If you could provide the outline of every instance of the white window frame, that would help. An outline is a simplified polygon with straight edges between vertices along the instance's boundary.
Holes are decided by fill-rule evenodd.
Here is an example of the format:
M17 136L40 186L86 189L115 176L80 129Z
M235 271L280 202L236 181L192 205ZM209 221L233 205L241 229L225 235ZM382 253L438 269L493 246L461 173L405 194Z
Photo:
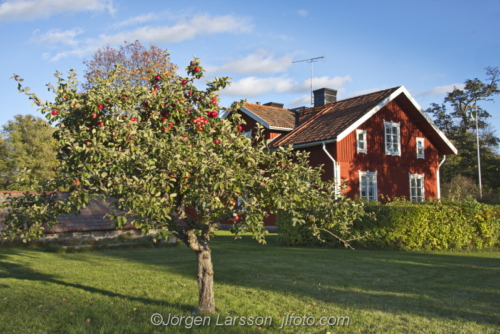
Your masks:
M356 139L357 153L367 153L367 131L365 130L358 130L360 129L356 130ZM362 137L361 141L360 139L360 134ZM364 147L360 147L362 143Z
M420 137L417 137L416 140L416 147L417 159L425 159L425 139ZM421 145L419 148L419 144L421 144ZM421 148L421 150L418 149Z
M385 154L395 156L401 156L400 131L400 122L388 122L384 120L384 127L385 149ZM390 133L388 133L388 128L389 130Z
M359 177L359 192L360 198L367 200L367 201L372 200L378 201L377 175L377 171L372 172L368 171L358 171ZM372 189L370 189L370 185L371 186ZM362 194L365 192L365 195Z
M424 174L413 174L409 173L409 177L410 197L410 201L416 201L423 202L425 199L425 182ZM420 189L420 193L419 195L419 191Z

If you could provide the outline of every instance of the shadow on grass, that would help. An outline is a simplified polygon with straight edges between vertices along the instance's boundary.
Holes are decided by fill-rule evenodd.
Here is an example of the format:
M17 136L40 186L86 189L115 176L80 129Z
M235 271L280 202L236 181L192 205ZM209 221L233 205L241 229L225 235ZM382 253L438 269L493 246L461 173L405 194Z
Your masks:
M7 251L2 250L2 254L0 254L0 279L5 278L34 281L38 281L55 284L81 290L92 293L110 297L117 297L131 301L136 301L147 305L167 307L174 307L182 311L189 312L193 312L193 305L181 304L170 304L162 300L156 300L147 298L130 296L93 287L81 284L71 283L59 280L56 276L38 272L21 264L5 261L5 254L25 256L11 249ZM0 288L9 288L9 285L0 284Z
M262 246L247 237L236 241L230 236L218 236L211 243L215 273L215 293L218 285L235 286L241 289L256 289L281 294L285 300L288 296L305 297L335 305L343 309L375 310L395 314L411 314L423 317L470 321L481 324L500 325L500 258L472 254L420 253L389 251L379 251L281 247L276 246L276 237L268 238L268 245ZM174 248L139 250L135 253L128 251L105 251L97 253L101 256L114 257L127 261L142 263L192 280L196 279L196 255L184 246ZM164 301L126 296L92 287L64 282L52 276L31 271L21 265L0 261L0 268L10 273L9 277L50 282L109 296L116 296L154 305L165 305ZM191 311L194 305L181 305L181 310Z
M434 317L454 320L458 319L500 326L500 258L483 257L479 254L418 253L414 252L329 249L282 247L276 246L276 237L268 237L268 245L263 246L248 237L235 241L232 236L217 236L211 243L215 273L215 288L217 294L217 284L273 291L285 295L305 296L328 303L333 303L344 309L376 310L398 314L406 313L426 317ZM163 260L140 257L127 259L148 264L161 264L170 272L196 279L196 261L194 253L185 247L181 248L190 257L183 260L191 263L191 268L179 267L166 256ZM120 256L119 252L105 252L105 256Z

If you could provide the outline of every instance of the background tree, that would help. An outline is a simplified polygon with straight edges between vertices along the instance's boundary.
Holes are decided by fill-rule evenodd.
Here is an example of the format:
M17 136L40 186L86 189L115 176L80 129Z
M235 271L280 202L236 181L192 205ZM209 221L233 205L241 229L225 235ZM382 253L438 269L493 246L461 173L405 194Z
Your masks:
M264 142L260 141L255 145L241 134L241 118L235 113L224 119L217 117L219 112L217 91L229 84L228 78L220 78L208 83L206 90L198 90L193 82L203 76L203 70L196 58L187 68L187 77L173 77L171 73L161 72L152 77L147 86L128 86L125 94L118 80L126 69L119 67L105 78L89 77L89 87L84 94L75 94L77 83L73 71L66 80L58 73L55 102L41 105L41 112L48 115L57 128L55 135L58 140L60 160L58 185L72 190L67 201L60 200L55 193L27 194L23 197L9 200L10 211L5 220L7 226L3 232L5 237L23 236L28 239L42 236L44 226L53 224L58 214L78 211L88 203L92 195L117 198L114 205L123 212L111 215L120 227L128 220L144 232L155 230L158 238L175 236L196 253L198 266L199 312L210 313L215 311L213 284L213 269L209 242L220 223L231 219L234 223L232 231L237 235L248 232L262 244L267 233L262 221L269 211L286 210L291 213L294 225L312 221L312 231L318 235L325 230L348 242L349 226L358 215L363 214L362 205L345 198L334 198L334 184L321 182L321 170L309 167L306 155L291 149L267 150ZM32 99L39 101L37 97L20 87Z
M450 182L455 175L462 175L471 179L478 180L478 167L476 133L476 117L477 117L480 141L482 173L483 183L492 188L500 188L500 179L497 175L500 171L500 160L496 152L500 139L495 135L495 131L488 122L488 118L492 116L484 109L479 104L484 101L491 101L494 96L500 93L498 86L500 78L500 72L498 68L488 67L486 71L487 78L485 83L478 79L469 79L465 81L465 86L463 90L456 88L446 96L443 105L434 104L426 111L432 115L436 124L454 144L458 150L458 154L454 156L449 156L441 170L443 182ZM447 109L447 104L453 107L451 111Z
M116 85L120 87L126 87L147 86L151 77L157 74L161 74L173 78L177 67L170 62L170 58L166 55L164 50L152 45L147 49L137 40L131 44L126 42L118 49L114 48L109 45L97 51L90 60L85 60L84 63L87 67L84 76L87 80L83 85L84 89L89 89L92 82L98 79L106 78L109 73L114 70L116 65L121 65L122 69L114 78Z
M3 128L0 139L0 189L5 190L35 190L39 188L43 182L47 181L55 177L57 164L56 153L56 142L52 137L54 129L47 124L43 119L35 117L31 115L16 115L13 121L9 121Z

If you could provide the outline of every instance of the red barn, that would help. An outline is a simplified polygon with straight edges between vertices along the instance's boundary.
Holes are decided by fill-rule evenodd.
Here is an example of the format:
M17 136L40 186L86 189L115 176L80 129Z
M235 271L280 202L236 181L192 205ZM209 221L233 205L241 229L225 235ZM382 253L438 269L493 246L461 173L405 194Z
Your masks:
M398 87L342 100L336 102L336 90L324 88L314 91L315 104L313 108L298 108L294 110L283 109L283 105L272 102L264 105L245 103L240 111L247 124L243 127L248 136L257 123L263 124L265 139L270 140L269 148L292 145L295 149L307 150L310 154L310 163L314 166L323 165L325 180L334 178L339 185L347 179L346 188L343 192L350 197L358 197L370 200L379 200L383 195L391 198L402 197L416 201L422 201L427 198L440 199L439 168L446 155L458 153L456 148L436 126L404 87Z

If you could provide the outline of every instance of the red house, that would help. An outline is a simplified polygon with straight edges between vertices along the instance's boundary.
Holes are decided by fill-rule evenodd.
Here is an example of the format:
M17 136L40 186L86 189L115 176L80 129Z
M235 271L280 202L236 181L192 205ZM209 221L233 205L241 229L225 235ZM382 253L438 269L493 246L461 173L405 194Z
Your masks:
M247 103L239 110L247 123L244 127L244 131L248 136L258 122L265 127L264 135L270 148L292 145L296 149L305 150L310 153L310 164L314 166L323 165L325 180L334 178L339 185L347 179L346 188L343 192L350 197L358 197L370 200L379 200L384 195L393 198L403 196L410 200L419 201L429 198L440 199L439 169L447 154L457 154L456 148L436 126L403 86L342 100L336 102L336 90L324 88L314 91L315 106L311 108L282 109L284 105L272 102L264 105Z

